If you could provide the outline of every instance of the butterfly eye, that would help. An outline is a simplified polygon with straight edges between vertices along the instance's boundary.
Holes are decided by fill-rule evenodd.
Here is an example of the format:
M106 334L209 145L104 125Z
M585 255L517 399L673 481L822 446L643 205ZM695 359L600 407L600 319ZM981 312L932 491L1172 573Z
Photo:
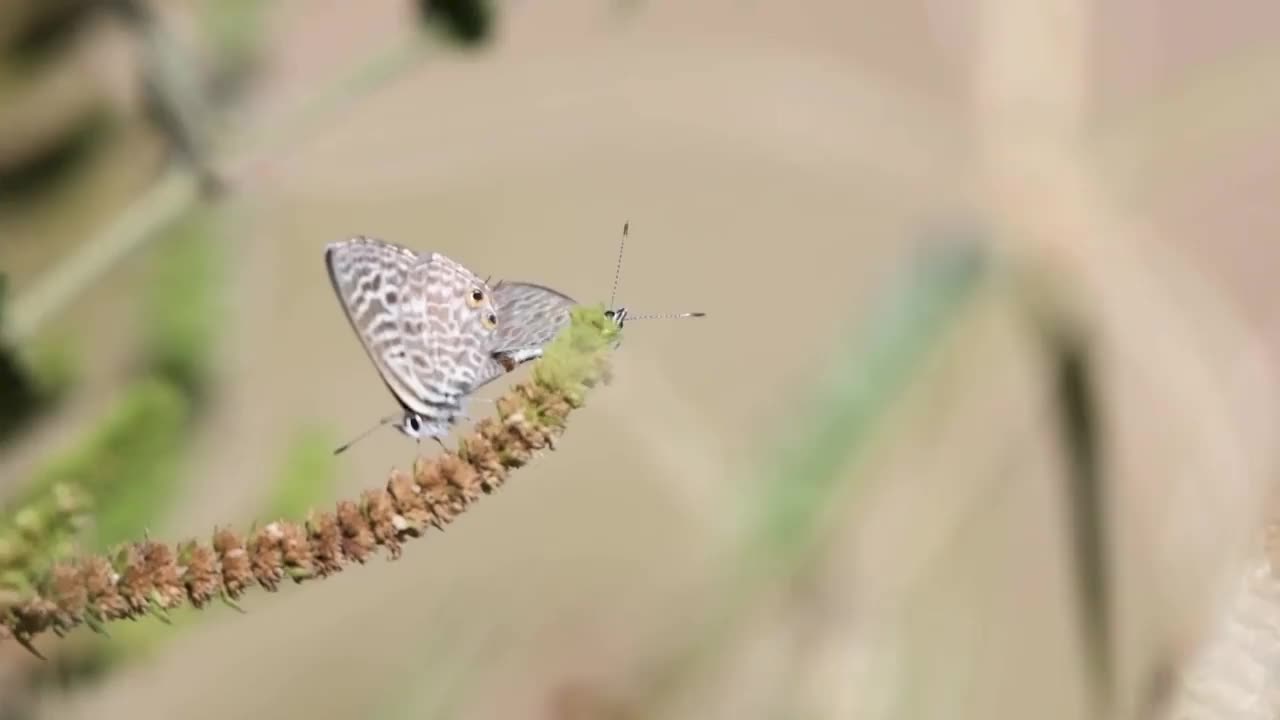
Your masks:
M482 290L477 288L472 290L469 296L468 301L472 307L476 307L485 300L485 294Z
M489 312L482 318L482 322L486 328L491 329L495 328L498 320L496 314Z
M405 419L405 425L410 432L408 433L416 438L421 431L421 423L418 417L415 415L410 414Z

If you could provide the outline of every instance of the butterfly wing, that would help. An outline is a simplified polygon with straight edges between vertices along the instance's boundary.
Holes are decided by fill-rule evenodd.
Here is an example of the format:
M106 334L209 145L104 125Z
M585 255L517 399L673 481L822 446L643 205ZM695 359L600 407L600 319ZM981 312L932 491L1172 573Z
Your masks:
M406 319L423 315L423 292L415 292L411 279L420 282L422 259L415 251L395 244L367 237L356 237L331 244L326 248L325 260L331 283L349 321L382 379L402 407L426 417L435 413L426 399L432 396L414 371L406 341L421 344L423 338L405 334Z
M438 253L430 253L409 275L412 306L404 307L402 330L418 378L429 392L428 401L445 409L457 409L460 398L474 388L476 376L490 359L496 341L497 305L487 284L464 266Z
M492 295L498 308L499 321L492 355L479 374L474 387L479 387L512 370L517 366L541 356L543 348L562 330L570 324L570 311L577 303L567 295L541 285L516 282L499 282L492 289Z
M505 352L526 348L543 347L570 323L570 310L578 304L574 299L553 289L530 283L500 282L492 290L495 301L499 308L500 321L494 346L496 352Z

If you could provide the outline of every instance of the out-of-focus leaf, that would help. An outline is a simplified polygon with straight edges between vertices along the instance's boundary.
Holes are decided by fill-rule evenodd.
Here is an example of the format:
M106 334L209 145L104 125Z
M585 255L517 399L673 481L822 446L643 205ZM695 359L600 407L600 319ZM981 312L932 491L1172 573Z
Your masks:
M90 17L96 0L9 0L7 9L0 13L0 20L5 26L0 32L0 43L7 59L22 64L32 64L53 59L64 52Z
M445 36L464 47L474 47L484 44L491 38L494 22L494 12L488 0L416 0L415 4L422 22L432 29L441 31Z
M95 505L94 526L90 543L95 549L105 549L115 543L134 538L140 530L157 521L168 507L179 481L175 465L185 432L190 410L190 404L173 385L160 381L143 381L132 387L121 403L96 432L77 450L56 460L39 473L34 487L38 492L59 483L80 487L92 497Z
M27 367L9 345L0 340L0 439L9 435L31 417L40 404L40 394L38 385ZM7 297L7 278L0 274L0 330L4 325L4 314Z
M202 6L202 27L205 31L207 41L213 50L214 58L211 82L211 94L214 100L224 100L236 94L245 84L258 61L265 41L266 15L270 4L257 0L207 0Z
M145 353L152 368L163 377L168 378L193 399L200 400L211 373L213 352L221 319L219 286L223 258L217 232L219 217L215 209L196 209L183 216L170 230L171 236L156 248L152 277L146 291L143 307Z
M846 334L832 351L827 371L810 392L812 406L796 415L788 433L789 441L769 463L746 526L746 534L727 564L723 601L708 614L675 655L659 664L649 684L648 703L662 703L723 651L761 588L801 569L820 540L828 510L835 504L854 502L859 474L845 472L865 451L930 354L941 346L982 284L989 260L982 245L975 239L953 232L932 243L871 311L869 324Z
M967 238L950 238L929 248L898 287L892 287L863 330L848 334L842 346L836 349L825 378L817 384L812 408L801 416L791 443L780 451L760 499L754 537L747 549L748 556L787 564L815 541L819 516L840 490L841 470L860 456L896 399L910 383L925 356L941 341L981 279L986 262L981 246Z
M33 582L73 547L87 518L83 511L92 507L92 523L86 543L98 551L135 536L149 524L158 521L169 506L179 482L175 467L190 407L181 394L168 383L144 382L132 387L122 403L82 445L39 469L32 484L0 514L0 566L9 575L6 585Z
M333 499L336 491L337 478L332 449L337 445L330 433L313 428L301 431L295 435L287 451L284 466L273 489L273 494L266 507L265 518L284 518L296 521L304 519L308 510Z

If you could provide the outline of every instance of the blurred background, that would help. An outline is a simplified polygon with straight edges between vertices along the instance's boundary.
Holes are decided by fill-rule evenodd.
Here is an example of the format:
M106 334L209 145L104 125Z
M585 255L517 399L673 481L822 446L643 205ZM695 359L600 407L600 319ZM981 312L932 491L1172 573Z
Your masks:
M385 718L1272 718L1280 716L1280 592L1269 556L1277 441L1273 379L1280 346L1277 283L1280 175L1280 5L1267 1L981 0L652 3L644 0L263 0L3 0L0 16L0 604L31 590L56 560L148 535L169 542L291 517L357 494L414 461L415 445L388 429L335 458L331 450L395 407L344 319L322 267L323 244L360 233L446 254L485 276L541 282L589 303L608 299L622 222L632 223L618 298L635 312L706 310L708 320L631 322L612 385L595 391L559 446L442 533L327 580L200 611L36 640L43 662L12 641L0 644L0 718L232 717Z

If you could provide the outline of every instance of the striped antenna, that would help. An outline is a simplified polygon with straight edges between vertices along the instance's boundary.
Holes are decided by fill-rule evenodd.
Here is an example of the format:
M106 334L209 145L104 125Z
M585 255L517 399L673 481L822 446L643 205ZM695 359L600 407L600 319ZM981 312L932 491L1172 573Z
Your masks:
M614 280L608 307L613 309L615 301L617 288L619 287L620 275L625 247L625 243L629 230L629 221L625 221L620 242L619 250L616 262Z
M400 419L402 414L398 414L389 415L381 419L375 424L359 434L355 437L337 448L333 452L334 455L338 455L351 447L357 442L363 439L382 427Z
M626 319L631 320L677 319L684 318L700 318L708 316L705 312L685 312L681 313L672 313L650 314L641 315L627 314Z
M626 239L629 233L629 220L624 225L617 258L614 281L606 316L614 322L620 330L627 320L635 320L701 318L707 316L705 312L692 312L634 315L630 314L627 307L615 307L616 295L619 284Z

